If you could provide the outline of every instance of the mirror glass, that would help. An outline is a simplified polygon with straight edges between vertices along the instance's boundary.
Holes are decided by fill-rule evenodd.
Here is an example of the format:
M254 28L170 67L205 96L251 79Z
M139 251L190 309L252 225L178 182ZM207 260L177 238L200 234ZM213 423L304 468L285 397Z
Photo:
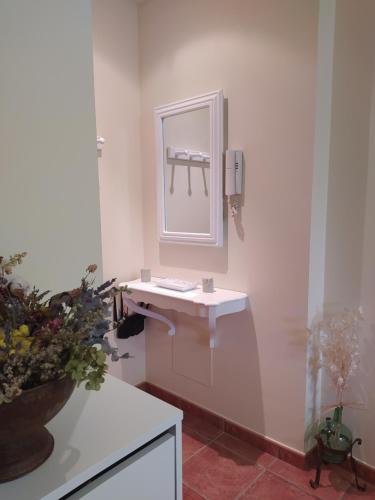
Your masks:
M210 234L210 200L209 196L210 188L210 118L208 106L203 108L189 111L163 118L164 154L164 186L165 208L165 224L166 230L172 232L203 233Z
M223 107L224 100L222 90L210 93L155 108L159 173L159 213L160 241L167 242L222 246L223 242L223 164Z

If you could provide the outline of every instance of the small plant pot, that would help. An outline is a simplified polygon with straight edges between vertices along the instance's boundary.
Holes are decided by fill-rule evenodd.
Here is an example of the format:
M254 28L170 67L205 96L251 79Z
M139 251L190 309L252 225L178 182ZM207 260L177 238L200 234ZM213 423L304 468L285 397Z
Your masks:
M4 403L0 405L0 482L10 481L30 472L40 466L52 453L54 446L54 439L45 426L64 406L72 394L75 384L68 376L58 380L52 381L25 391L10 403Z

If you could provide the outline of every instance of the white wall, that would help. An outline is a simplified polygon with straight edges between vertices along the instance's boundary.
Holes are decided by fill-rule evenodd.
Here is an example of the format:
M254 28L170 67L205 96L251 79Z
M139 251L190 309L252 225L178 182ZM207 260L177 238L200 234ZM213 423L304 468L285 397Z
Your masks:
M101 276L101 253L97 161L96 156L90 6L89 0L35 0L28 2L21 0L0 0L0 64L1 68L0 89L0 235L2 255L24 250L29 252L29 256L21 272L27 279L42 289L61 290L79 286L81 276L89 263L97 263L100 267L98 275Z
M375 92L374 65L375 60L373 23L375 18L375 3L371 0L340 0L337 4L334 60L331 141L328 199L325 270L325 308L327 312L338 311L346 307L356 307L363 305L365 320L360 336L361 366L343 401L366 404L367 410L344 408L344 421L352 428L354 435L363 438L363 445L354 451L360 459L375 467L375 446L372 429L375 412L375 402L373 391L375 376L373 358L374 348L374 296L374 215L375 183L374 171L375 159ZM335 393L326 377L323 375L322 405L335 403Z
M365 201L365 216L362 265L362 277L360 301L363 308L366 321L360 335L361 361L359 376L354 380L353 387L354 398L366 404L366 410L359 411L353 410L349 412L350 422L356 435L364 437L362 448L355 452L366 462L375 467L375 442L373 438L373 424L375 416L375 394L373 389L375 378L374 354L375 350L375 267L374 259L375 251L375 229L374 224L375 202L375 72L372 83L372 98L370 126L369 165L367 177L367 189Z
M330 160L331 130L333 79L333 68L336 6L336 0L319 0L319 18L316 105L315 115L314 162L314 170L312 184L312 199L310 233L309 287L308 294L308 325L310 329L316 316L322 312L325 297L325 272L328 187ZM311 335L308 342L307 357L306 417L306 425L307 429L305 446L307 450L316 444L314 425L320 414L321 398L321 374L316 367L318 339L316 335Z
M369 127L371 100L373 61L373 22L374 4L372 0L361 0L360 5L354 0L340 0L337 4L334 60L333 65L333 85L330 163L329 180L325 277L325 295L326 307L330 309L340 308L344 304L349 307L357 306L359 302L361 284L363 239L366 187L369 147Z
M92 0L93 12L94 65L97 133L106 139L99 163L100 196L104 278L118 277L119 281L134 279L139 275L139 270L143 265L142 200L142 182L140 158L140 87L138 61L138 24L137 7L134 0ZM125 341L118 341L120 352L130 352L134 358L116 363L111 365L110 372L131 383L138 383L145 380L144 333Z
M189 399L249 428L297 449L303 450L306 371L306 340L308 281L309 237L313 151L318 2L309 0L236 0L232 1L216 0L177 2L173 0L154 0L140 5L140 22L142 106L142 152L143 156L145 264L156 274L195 279L211 273L218 286L249 292L252 307L247 312L222 318L218 321L218 345L214 355L214 386L209 386L210 359L207 326L204 321L181 315L177 317L177 334L174 340L168 337L163 326L153 323L147 330L147 380ZM245 150L245 187L243 212L236 221L226 220L224 248L209 248L158 243L156 196L156 165L153 116L155 106L211 91L222 87L228 103L227 122L228 138L226 146Z

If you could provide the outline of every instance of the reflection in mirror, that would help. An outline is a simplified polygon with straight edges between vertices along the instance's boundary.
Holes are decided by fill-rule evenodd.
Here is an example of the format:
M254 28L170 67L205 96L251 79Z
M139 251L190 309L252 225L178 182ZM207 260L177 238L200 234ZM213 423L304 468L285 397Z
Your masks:
M216 91L207 94L159 107L155 109L159 171L159 206L160 240L165 242L184 243L204 245L223 246L223 175L222 166L223 144L223 91Z
M209 107L189 111L164 118L163 122L164 144L164 185L165 207L165 223L167 231L174 232L199 233L210 233L210 215L209 192L210 180L209 176L210 160L210 124Z

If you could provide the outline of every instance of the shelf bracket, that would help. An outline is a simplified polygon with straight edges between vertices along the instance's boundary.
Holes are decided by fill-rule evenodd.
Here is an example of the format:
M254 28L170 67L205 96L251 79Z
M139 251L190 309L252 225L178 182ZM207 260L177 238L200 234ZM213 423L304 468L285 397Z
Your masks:
M215 349L216 345L216 318L217 320L216 313L216 308L214 307L209 307L208 312L209 333L210 337L209 345L211 350Z
M156 313L140 306L134 301L128 297L123 294L123 300L124 304L126 304L128 308L135 312L151 318L162 322L166 324L169 328L168 335L170 336L174 336L176 332L176 328L173 322L164 316L158 313Z

